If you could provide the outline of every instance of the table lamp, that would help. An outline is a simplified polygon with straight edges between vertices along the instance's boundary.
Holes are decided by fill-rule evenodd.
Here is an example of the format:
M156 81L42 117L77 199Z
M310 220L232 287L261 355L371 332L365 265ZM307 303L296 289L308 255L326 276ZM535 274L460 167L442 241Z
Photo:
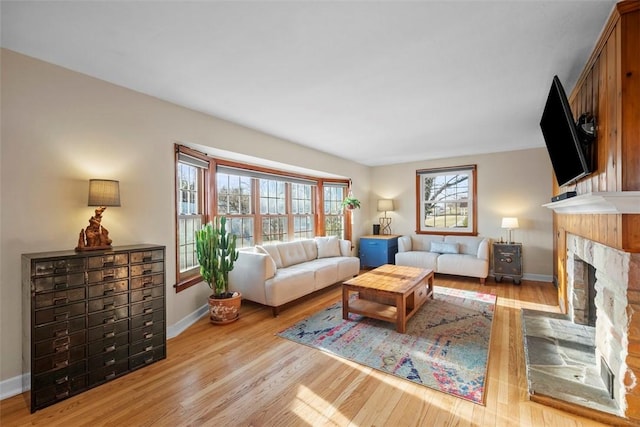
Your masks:
M512 236L512 230L515 229L519 228L518 218L514 217L503 217L502 220L501 228L508 229L508 242L506 243L513 243Z
M393 211L394 207L393 200L389 199L379 199L377 202L377 211L384 211L384 216L379 218L381 229L381 234L391 235L390 222L391 224L391 218L387 217L387 211Z
M91 179L89 182L88 206L97 206L95 213L89 220L89 225L86 229L82 229L79 234L78 245L75 251L110 249L112 241L108 235L108 230L101 225L102 215L108 206L120 207L119 181L113 180Z

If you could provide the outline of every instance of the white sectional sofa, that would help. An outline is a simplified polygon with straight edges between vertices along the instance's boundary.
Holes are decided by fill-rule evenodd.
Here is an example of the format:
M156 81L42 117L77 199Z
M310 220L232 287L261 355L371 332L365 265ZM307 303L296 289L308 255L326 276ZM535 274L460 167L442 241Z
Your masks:
M435 235L414 235L398 237L398 251L395 257L395 265L411 266L430 269L437 273L476 277L480 279L480 283L484 284L489 271L489 253L490 239L481 237L469 236L457 236L451 235L447 236Z
M317 238L258 246L241 250L233 270L229 274L229 286L231 291L240 291L244 299L272 307L274 316L277 315L281 306L330 285L350 279L359 273L360 259L352 255L352 242L334 237L315 237Z

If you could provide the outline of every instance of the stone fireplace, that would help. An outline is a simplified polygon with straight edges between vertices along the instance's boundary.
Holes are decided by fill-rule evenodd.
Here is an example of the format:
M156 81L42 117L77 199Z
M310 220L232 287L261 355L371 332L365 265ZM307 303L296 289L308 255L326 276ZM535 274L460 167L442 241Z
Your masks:
M589 314L595 307L595 359L604 381L611 381L611 394L619 409L621 416L628 416L629 400L637 400L640 387L640 365L637 352L640 339L640 329L633 325L638 323L637 315L634 323L633 316L640 307L637 296L640 292L638 265L638 254L627 253L575 235L567 234L567 257L566 262L567 278L568 314L573 322L585 325L589 324ZM589 286L590 282L595 292L590 298ZM589 270L596 273L590 279Z

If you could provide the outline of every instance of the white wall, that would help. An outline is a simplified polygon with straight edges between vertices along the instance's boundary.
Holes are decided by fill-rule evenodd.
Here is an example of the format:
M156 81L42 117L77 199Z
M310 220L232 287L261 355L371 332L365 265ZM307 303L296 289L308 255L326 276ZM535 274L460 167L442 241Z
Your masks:
M377 221L376 202L378 198L394 198L398 210L392 213L393 231L398 234L412 233L415 228L415 169L475 163L478 167L478 213L480 234L495 238L505 234L500 228L500 218L505 215L519 216L522 228L516 232L516 239L524 243L525 273L551 275L552 241L551 212L539 206L548 201L551 190L551 167L543 149L370 168L255 131L3 49L1 53L0 222L0 385L12 382L21 375L21 281L20 256L24 253L71 249L76 246L79 231L87 225L94 208L85 206L89 178L120 179L122 207L106 209L103 222L115 244L152 243L165 245L167 249L167 324L171 327L205 303L209 288L198 285L178 294L172 289L175 282L174 168L173 151L174 142L199 145L352 178L355 195L363 201L363 209L354 211L354 240L371 232L371 224Z
M0 382L21 375L21 253L74 249L77 243L79 231L86 226L94 208L87 207L88 179L93 178L112 178L120 181L122 207L106 209L102 223L109 231L114 245L149 243L165 245L167 249L167 325L171 326L207 302L208 289L203 283L176 294L173 288L175 282L174 163L173 142L192 143L295 165L301 167L352 178L357 194L366 194L369 186L369 168L276 138L71 71L3 49L1 59L1 125L0 300ZM361 212L356 212L354 231L359 231Z

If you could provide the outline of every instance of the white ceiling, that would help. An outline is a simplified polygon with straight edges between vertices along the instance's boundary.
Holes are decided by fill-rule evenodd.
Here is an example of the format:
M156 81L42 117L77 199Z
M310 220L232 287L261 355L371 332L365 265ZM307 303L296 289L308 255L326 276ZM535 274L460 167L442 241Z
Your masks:
M291 1L222 2L218 1L1 1L1 46L64 67L366 165L373 166L419 160L522 149L545 146L539 128L539 120L553 75L557 74L570 93L614 5L612 0L590 1Z

